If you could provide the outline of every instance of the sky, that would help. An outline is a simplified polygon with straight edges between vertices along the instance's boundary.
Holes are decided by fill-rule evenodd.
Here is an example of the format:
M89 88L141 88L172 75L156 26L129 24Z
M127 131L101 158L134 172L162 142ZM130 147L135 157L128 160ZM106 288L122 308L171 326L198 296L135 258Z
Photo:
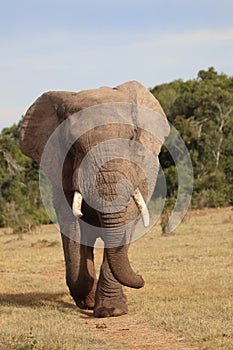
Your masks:
M1 1L0 21L0 130L17 122L35 100L45 91L58 90L76 91L104 86L113 87L130 80L137 80L149 88L178 79L188 80L196 78L198 71L212 66L218 71L233 77L233 0L91 0L16 0Z

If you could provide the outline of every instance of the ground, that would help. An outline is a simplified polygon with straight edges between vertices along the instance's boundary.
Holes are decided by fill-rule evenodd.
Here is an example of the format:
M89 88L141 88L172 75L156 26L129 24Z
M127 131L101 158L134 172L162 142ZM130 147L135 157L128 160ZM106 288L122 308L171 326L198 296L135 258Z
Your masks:
M1 316L0 339L0 349L15 349L20 350L35 349L54 350L125 349L170 350L196 349L229 350L233 348L233 257L232 253L233 243L233 213L232 208L191 211L172 236L162 236L159 224L138 241L134 243L130 249L130 259L136 271L142 274L146 282L145 287L140 290L125 288L125 292L128 298L129 314L121 317L101 319L93 318L91 312L78 310L72 300L65 285L63 256L59 234L54 226L41 227L35 232L21 236L12 234L3 228L0 232L0 272L1 276L0 295L0 312ZM98 249L95 254L97 266L100 267L102 251Z
M126 349L151 350L188 350L201 349L200 347L196 347L189 345L185 344L184 338L180 338L168 332L162 331L157 331L149 326L148 322L142 319L135 319L133 315L126 315L121 318L107 319L100 321L98 321L92 318L84 317L85 325L89 328L94 332L103 333L103 336L111 339L117 343L121 343Z

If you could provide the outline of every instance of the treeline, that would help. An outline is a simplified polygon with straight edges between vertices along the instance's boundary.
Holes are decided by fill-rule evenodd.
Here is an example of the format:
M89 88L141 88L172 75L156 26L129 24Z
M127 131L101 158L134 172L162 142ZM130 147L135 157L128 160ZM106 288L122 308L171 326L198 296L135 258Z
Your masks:
M21 120L18 125L13 125L12 127L3 129L3 130L0 136L0 227L11 227L16 231L20 232L25 231L30 231L33 226L40 224L46 224L50 221L43 207L41 199L38 180L39 176L39 168L36 162L25 156L19 149L19 136Z
M196 208L226 206L233 204L233 77L229 77L225 74L218 74L212 67L207 70L203 70L199 71L196 79L186 81L178 80L165 84L154 87L151 91L160 102L163 107L168 118L174 127L178 130L184 141L191 157L194 171L194 186L192 200L192 207ZM178 185L176 169L168 151L164 148L161 154L160 159L166 178L169 198L174 198L176 194Z
M229 77L225 74L218 74L212 67L207 70L199 71L196 79L185 81L179 80L153 87L151 91L160 102L164 109L169 120L180 133L189 151L192 160L194 172L194 189L192 199L192 208L227 206L233 204L233 77ZM19 138L20 123L4 129L0 135L0 227L10 226L20 231L27 230L33 225L49 223L49 219L45 211L41 200L38 180L39 170L38 165L19 151ZM178 182L175 164L167 149L163 146L160 159L166 178L168 199L173 202L177 194Z

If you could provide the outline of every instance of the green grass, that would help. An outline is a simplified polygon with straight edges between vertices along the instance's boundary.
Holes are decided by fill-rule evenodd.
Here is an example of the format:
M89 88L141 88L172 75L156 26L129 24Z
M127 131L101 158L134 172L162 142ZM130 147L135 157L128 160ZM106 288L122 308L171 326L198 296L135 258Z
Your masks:
M133 321L144 324L144 333L148 331L148 335L166 331L173 334L182 342L198 345L203 349L222 350L233 350L233 342L233 211L228 208L208 210L190 213L183 223L177 228L175 235L161 236L161 229L158 225L130 247L130 258L136 271L142 274L146 282L145 287L140 290L124 289L128 297L129 316L106 320L97 320L77 310L68 292L65 283L63 255L58 231L52 226L42 227L39 233L26 234L21 237L0 231L0 246L1 250L0 261L1 282L0 291L0 350L22 350L33 349L47 350L132 349L153 349L153 347L136 345L140 335L139 330L135 334L134 345L127 345L127 329L133 330ZM107 330L96 329L101 322L107 325ZM101 257L100 250L96 254L97 265L100 265ZM123 335L119 336L115 329L121 329ZM171 349L184 349L175 346Z

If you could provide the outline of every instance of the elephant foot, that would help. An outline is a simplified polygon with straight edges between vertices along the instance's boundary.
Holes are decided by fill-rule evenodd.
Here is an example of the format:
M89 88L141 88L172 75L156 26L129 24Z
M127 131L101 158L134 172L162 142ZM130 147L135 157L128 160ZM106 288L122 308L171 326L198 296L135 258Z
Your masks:
M128 310L127 303L127 298L123 291L122 286L113 276L109 266L106 251L104 253L104 260L102 264L98 283L96 293L94 312L94 316L99 318L102 317L114 317L123 315L127 314Z
M74 299L74 300L76 304L80 309L87 310L93 310L95 305L95 298L92 298L88 296L84 298L78 298Z
M98 300L98 301L95 306L94 311L94 316L98 318L105 317L113 317L120 316L126 314L127 314L128 310L127 303L126 305L126 300L122 299L113 299L109 298L111 299L106 299Z
M70 292L72 297L76 304L80 309L87 310L93 310L95 305L96 284L96 283L97 282L95 282L90 292L86 295L85 296L82 292L81 296L75 289L74 293L73 291L70 287Z

